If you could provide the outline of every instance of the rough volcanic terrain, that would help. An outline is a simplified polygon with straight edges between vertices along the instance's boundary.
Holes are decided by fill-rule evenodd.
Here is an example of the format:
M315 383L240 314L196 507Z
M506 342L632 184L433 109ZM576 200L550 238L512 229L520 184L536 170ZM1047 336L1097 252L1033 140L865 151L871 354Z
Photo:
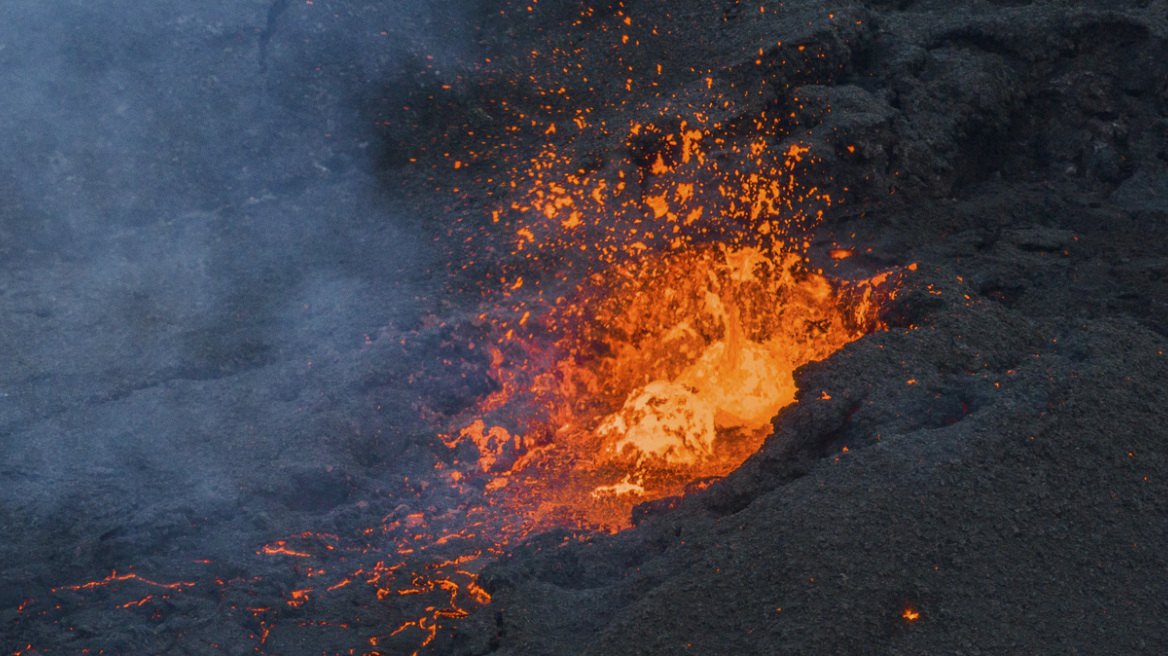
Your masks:
M468 3L231 1L188 7L60 0L1 8L0 14L0 529L0 642L4 654L800 654L1163 653L1168 641L1168 84L1168 4L1164 0L900 2L590 0ZM465 475L446 435L501 387L495 353L502 315L537 306L536 277L571 286L597 273L587 252L511 251L526 170L551 148L585 172L627 178L648 203L661 166L681 164L675 140L698 116L716 127L718 169L751 172L750 143L807 154L792 169L806 195L791 226L811 265L843 281L895 270L899 289L879 310L884 327L797 371L798 402L781 410L763 447L727 477L632 509L633 527L614 534L516 519L496 509L497 469ZM743 227L710 212L693 225L711 243ZM483 280L504 270L506 302Z

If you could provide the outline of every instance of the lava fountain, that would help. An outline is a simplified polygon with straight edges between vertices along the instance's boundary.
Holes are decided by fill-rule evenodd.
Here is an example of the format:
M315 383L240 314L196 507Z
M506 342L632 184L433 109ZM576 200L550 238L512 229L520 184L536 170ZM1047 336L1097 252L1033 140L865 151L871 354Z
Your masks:
M504 223L514 237L511 257L494 276L481 319L493 322L498 337L492 351L492 376L499 388L458 421L444 440L457 454L453 466L462 475L482 477L495 505L530 530L564 527L612 532L629 526L634 505L679 493L734 470L771 434L773 417L797 398L793 371L882 326L876 318L880 300L894 293L888 271L867 280L831 280L808 265L801 235L823 215L809 216L801 207L832 204L827 194L805 189L794 180L795 165L810 154L795 142L775 151L765 136L734 142L697 118L696 124L678 119L675 133L647 124L631 124L627 151L647 134L653 135L654 155L633 154L589 175L549 150L532 160L527 197L492 215L492 224ZM745 158L747 169L721 169L703 146L707 143ZM557 163L570 173L556 178Z

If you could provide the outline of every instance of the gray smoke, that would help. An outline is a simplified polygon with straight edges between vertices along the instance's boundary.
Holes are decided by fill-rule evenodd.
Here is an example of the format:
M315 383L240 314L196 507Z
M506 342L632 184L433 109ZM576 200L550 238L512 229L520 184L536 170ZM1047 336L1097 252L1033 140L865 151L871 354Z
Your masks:
M59 549L95 566L120 566L132 553L102 545L112 535L176 530L210 514L246 507L253 492L290 505L298 492L282 488L290 470L301 476L348 466L368 445L354 445L346 421L364 411L345 392L369 388L366 379L389 356L368 343L392 325L409 327L438 292L443 265L422 220L385 193L384 140L378 126L393 122L397 97L456 76L474 55L466 26L471 14L454 3L219 0L195 3L106 0L59 0L0 4L0 486L0 524L62 523Z

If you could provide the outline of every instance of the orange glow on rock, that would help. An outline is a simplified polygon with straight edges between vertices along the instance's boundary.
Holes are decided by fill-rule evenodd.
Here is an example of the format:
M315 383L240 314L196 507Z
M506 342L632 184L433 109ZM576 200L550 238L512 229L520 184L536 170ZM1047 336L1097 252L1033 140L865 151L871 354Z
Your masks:
M312 590L312 588L303 589L293 590L289 592L291 598L286 600L287 605L294 608L301 606L308 601L309 596L308 595Z

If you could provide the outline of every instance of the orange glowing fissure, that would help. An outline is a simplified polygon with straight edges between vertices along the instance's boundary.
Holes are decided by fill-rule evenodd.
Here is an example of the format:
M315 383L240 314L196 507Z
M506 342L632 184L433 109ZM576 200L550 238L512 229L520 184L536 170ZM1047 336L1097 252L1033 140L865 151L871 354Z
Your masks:
M143 578L134 573L120 574L114 570L110 575L100 580L87 582L83 584L54 588L53 592L60 590L72 590L76 591L106 586L119 582L136 581L154 587L164 588L174 590L181 590L195 586L197 584L189 582L160 583Z

